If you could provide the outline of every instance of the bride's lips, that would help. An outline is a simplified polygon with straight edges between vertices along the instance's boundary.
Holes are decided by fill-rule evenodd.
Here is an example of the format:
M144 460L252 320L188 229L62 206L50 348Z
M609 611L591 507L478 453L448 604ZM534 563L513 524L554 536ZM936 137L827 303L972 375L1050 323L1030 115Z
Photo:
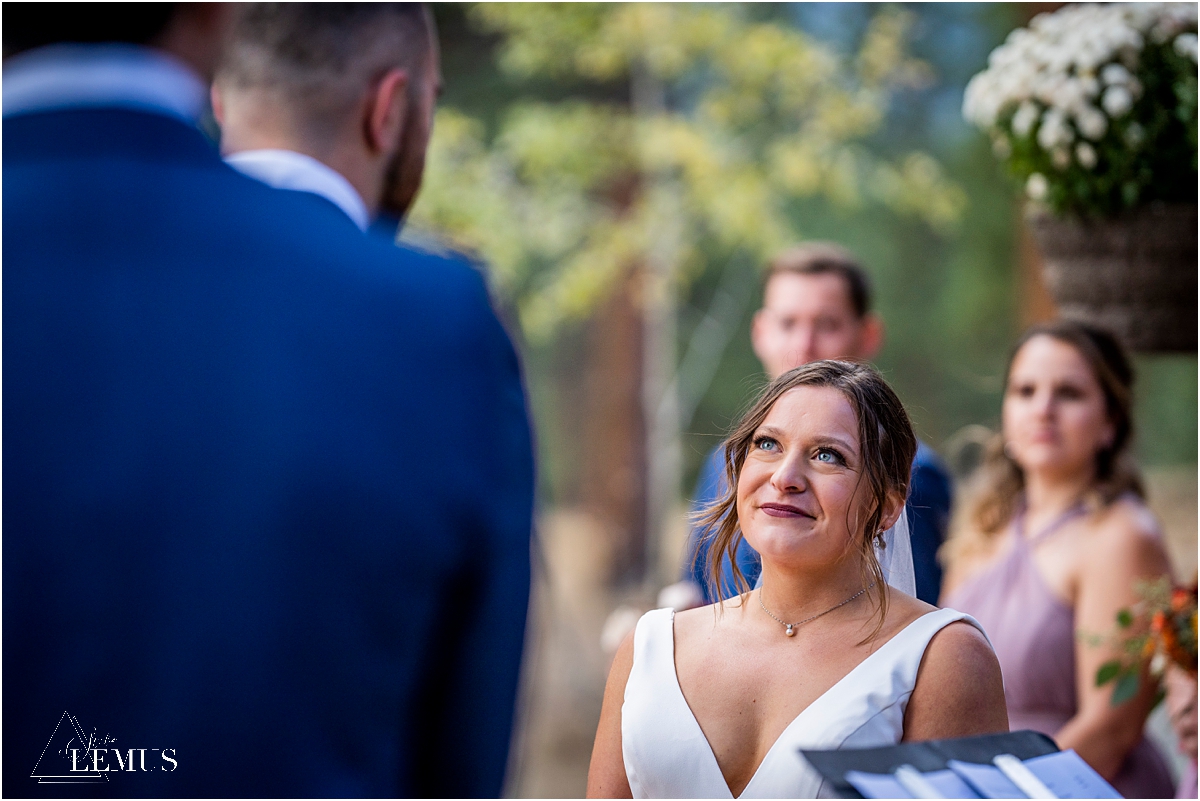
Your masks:
M786 504L772 503L765 503L760 505L760 509L769 516L783 518L796 518L803 517L814 518L814 515L804 511L798 507Z

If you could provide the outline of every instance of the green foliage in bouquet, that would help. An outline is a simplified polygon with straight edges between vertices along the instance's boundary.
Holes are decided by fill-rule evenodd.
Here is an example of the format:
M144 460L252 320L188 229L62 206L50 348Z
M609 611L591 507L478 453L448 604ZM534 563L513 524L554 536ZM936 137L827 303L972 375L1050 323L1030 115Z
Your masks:
M1031 198L1059 214L1112 216L1153 201L1194 202L1196 198L1197 156L1197 122L1196 5L1159 3L1138 5L1072 6L1035 18L1028 29L1018 29L990 56L988 69L972 78L964 98L964 116L991 135L994 149Z
M1133 607L1120 609L1116 617L1118 632L1115 637L1084 637L1093 645L1103 645L1107 641L1120 655L1103 663L1097 671L1096 686L1116 682L1110 702L1115 706L1132 699L1140 690L1144 674L1148 674L1157 684L1167 664L1172 662L1195 676L1197 668L1197 591L1195 586L1188 588L1173 587L1167 577L1151 582L1140 582L1136 588L1139 600Z

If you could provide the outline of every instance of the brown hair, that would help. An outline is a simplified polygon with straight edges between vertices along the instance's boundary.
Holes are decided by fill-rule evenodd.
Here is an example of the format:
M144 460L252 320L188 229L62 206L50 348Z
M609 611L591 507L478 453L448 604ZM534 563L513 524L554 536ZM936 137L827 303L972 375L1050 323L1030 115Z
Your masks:
M411 104L425 73L427 51L436 46L432 15L424 3L249 3L239 6L217 74L217 82L230 91L256 90L269 92L296 115L295 122L305 127L309 135L327 136L339 127L367 87L390 68L400 68L408 72L407 94Z
M780 253L770 261L764 279L764 288L777 275L787 273L806 275L833 274L842 278L846 285L850 301L857 317L861 319L871 311L872 293L871 283L867 273L851 252L836 244L828 242L811 242L792 247Z
M1144 498L1144 490L1139 472L1128 449L1133 437L1132 405L1133 369L1124 350L1114 336L1104 330L1081 322L1061 320L1032 327L1023 334L1011 352L1004 378L1005 393L1015 358L1026 343L1038 336L1048 336L1072 346L1087 362L1104 394L1107 412L1115 433L1112 444L1096 453L1095 476L1088 501L1103 507L1128 491ZM946 544L946 558L951 561L965 552L981 546L1010 522L1016 512L1024 487L1024 476L1018 464L1006 454L1003 432L990 441L965 503L952 528L955 534Z
M740 475L756 432L779 398L789 390L800 386L829 387L839 390L850 403L857 417L862 469L858 482L867 481L867 520L861 523L857 511L848 526L856 534L862 558L864 587L872 582L878 616L877 633L886 615L887 601L884 578L874 550L888 498L896 493L906 499L916 447L915 435L903 404L879 373L869 365L840 361L827 360L811 362L787 372L768 385L734 427L724 444L725 491L722 497L698 515L698 522L709 539L707 574L714 588L720 588L721 562L727 557L731 563L735 585L742 596L751 590L734 556L742 537L737 508L737 488Z

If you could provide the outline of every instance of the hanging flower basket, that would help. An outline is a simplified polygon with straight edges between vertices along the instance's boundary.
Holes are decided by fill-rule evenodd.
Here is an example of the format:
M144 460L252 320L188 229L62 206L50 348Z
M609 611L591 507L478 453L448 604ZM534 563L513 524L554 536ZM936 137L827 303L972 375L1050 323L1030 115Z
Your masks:
M1135 349L1157 351L1196 350L1197 196L1197 5L1188 3L1073 5L1033 18L1028 28L1017 29L990 55L988 68L970 80L964 98L964 116L990 135L996 155L1004 161L1036 209L1029 216L1031 228L1043 252L1046 282L1062 316L1082 318L1110 329Z
M1093 219L1056 216L1045 210L1031 212L1026 218L1044 256L1043 275L1061 316L1093 323L1110 330L1134 350L1158 352L1194 352L1197 347L1197 206L1193 204L1155 204L1112 218Z

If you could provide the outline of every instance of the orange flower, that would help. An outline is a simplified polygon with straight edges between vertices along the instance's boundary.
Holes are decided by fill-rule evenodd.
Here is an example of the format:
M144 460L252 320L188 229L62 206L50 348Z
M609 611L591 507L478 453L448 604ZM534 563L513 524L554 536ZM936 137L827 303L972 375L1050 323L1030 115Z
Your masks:
M1189 653L1180 641L1179 634L1174 625L1164 625L1156 632L1164 650L1171 660L1182 667L1194 671L1196 667L1196 653Z
M1193 601L1195 595L1193 591L1182 588L1174 588L1171 594L1171 609L1176 612L1181 611L1188 605L1189 601Z
M1144 660L1149 660L1159 649L1159 640L1154 637L1147 637L1142 648L1141 658Z

